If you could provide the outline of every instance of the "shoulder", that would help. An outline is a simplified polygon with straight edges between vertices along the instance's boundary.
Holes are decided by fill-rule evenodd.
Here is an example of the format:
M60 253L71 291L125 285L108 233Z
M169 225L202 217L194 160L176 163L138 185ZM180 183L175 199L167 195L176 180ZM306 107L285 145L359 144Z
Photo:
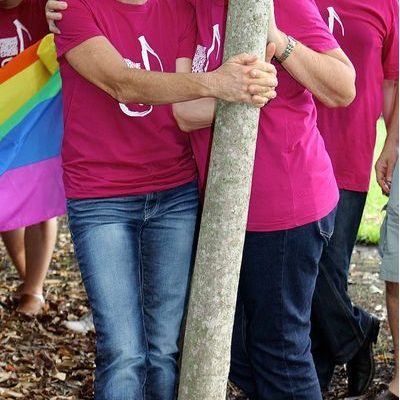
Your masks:
M277 18L287 21L297 21L305 23L306 22L320 16L319 8L317 6L314 0L275 0L275 11ZM291 23L294 24L294 22Z
M298 28L302 31L304 27L308 27L307 29L320 27L323 23L320 11L314 0L275 0L275 12L278 25L282 26L284 29L295 30Z

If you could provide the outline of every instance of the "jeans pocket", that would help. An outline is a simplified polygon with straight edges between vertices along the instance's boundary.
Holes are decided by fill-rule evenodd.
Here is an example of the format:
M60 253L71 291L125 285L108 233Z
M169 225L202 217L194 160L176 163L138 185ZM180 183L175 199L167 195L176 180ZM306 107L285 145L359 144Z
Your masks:
M323 239L325 243L325 245L328 245L331 238L334 232L335 220L337 208L335 207L328 215L319 220L318 220L317 224L319 233Z

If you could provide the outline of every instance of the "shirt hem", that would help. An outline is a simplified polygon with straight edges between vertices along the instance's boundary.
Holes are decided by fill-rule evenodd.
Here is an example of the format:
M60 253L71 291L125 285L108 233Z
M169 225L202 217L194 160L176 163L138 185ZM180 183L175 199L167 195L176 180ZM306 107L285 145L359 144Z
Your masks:
M338 196L334 202L329 204L329 206L323 208L319 212L304 216L295 219L295 222L291 221L275 223L274 224L250 223L247 226L246 230L249 232L269 232L287 230L296 228L317 221L326 216L337 206L338 200Z
M186 184L191 182L197 179L197 175L196 174L176 182L170 184L160 185L150 185L142 187L138 189L133 189L110 191L97 191L94 193L89 190L85 190L85 192L68 190L65 186L66 198L69 200L92 199L97 198L102 198L119 197L128 196L145 195L151 193L160 192L166 190L172 189Z
M368 185L357 185L345 182L340 182L337 177L338 183L338 188L341 190L347 190L356 192L360 192L364 193L369 191L369 186L370 186L369 182Z

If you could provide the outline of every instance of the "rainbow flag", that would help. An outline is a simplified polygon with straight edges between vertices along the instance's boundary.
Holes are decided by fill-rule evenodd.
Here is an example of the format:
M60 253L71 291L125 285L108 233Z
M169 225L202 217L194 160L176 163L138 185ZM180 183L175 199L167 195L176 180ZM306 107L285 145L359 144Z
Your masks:
M54 43L53 35L49 35L27 49L0 69L0 232L34 224L65 213L65 195L63 187L60 152L63 130L61 82Z

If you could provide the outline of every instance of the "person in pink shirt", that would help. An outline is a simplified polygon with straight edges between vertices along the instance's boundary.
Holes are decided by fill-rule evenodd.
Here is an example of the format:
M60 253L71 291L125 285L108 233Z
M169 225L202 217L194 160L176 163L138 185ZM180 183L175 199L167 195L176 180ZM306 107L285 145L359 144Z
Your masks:
M332 377L335 365L347 363L348 385L349 396L358 396L364 394L373 380L374 372L373 344L378 339L379 321L365 310L353 305L346 290L350 261L366 200L370 179L376 135L376 123L382 112L388 132L384 149L378 164L385 166L386 173L378 175L382 190L388 194L397 157L398 129L391 121L397 111L394 105L398 83L399 68L398 63L398 0L375 1L371 0L315 0L325 22L354 65L357 75L356 83L357 95L355 100L348 108L330 109L317 100L318 126L333 164L334 172L340 191L340 197L333 236L329 245L323 252L313 303L312 336L314 358L322 389L327 390ZM398 396L398 384L393 383L392 391Z
M312 95L331 107L344 106L350 103L355 96L353 67L327 28L312 0L275 0L275 17L270 20L268 58L274 54L278 80L277 95L261 112L248 220L233 337L230 378L252 399L267 400L321 400L321 394L311 353L310 330L311 302L321 254L332 233L338 192L332 166L316 124L316 110ZM194 72L211 71L221 65L228 2L223 0L190 0L195 5L198 25L197 49L192 63ZM189 132L199 172L202 191L206 182L211 134L210 126L214 117L215 101L207 99L173 105L174 114L182 129ZM190 70L191 64L187 61L184 71Z
M102 0L70 0L58 26L61 32L56 38L63 88L65 129L62 151L64 178L68 207L69 225L80 269L93 314L97 340L95 394L95 400L172 400L175 395L179 336L190 274L193 239L197 216L198 193L196 167L188 137L179 128L172 114L171 103L207 97L211 97L263 106L269 97L265 95L277 83L273 65L244 54L234 57L217 70L206 74L175 73L176 67L193 56L196 33L196 23L193 7L183 0Z
M45 304L45 300L43 296L43 288L57 236L57 225L56 214L54 218L29 226L1 233L3 241L22 282L14 296L18 299L18 313L32 316L41 312ZM0 67L4 67L8 62L32 44L41 39L48 33L48 27L44 11L45 0L0 0Z

